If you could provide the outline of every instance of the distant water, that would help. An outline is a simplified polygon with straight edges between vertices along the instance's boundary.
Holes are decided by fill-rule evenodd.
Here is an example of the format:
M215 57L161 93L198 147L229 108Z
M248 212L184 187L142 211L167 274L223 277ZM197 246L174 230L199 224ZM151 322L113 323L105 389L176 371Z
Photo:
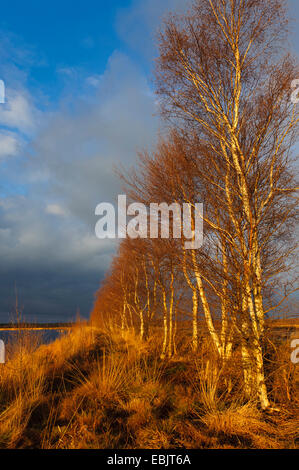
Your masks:
M65 331L57 330L53 329L49 330L22 330L18 331L4 330L0 330L0 340L2 339L5 344L14 343L18 341L22 341L22 338L30 338L31 335L33 340L36 337L41 344L48 344L54 341L62 335L66 333Z

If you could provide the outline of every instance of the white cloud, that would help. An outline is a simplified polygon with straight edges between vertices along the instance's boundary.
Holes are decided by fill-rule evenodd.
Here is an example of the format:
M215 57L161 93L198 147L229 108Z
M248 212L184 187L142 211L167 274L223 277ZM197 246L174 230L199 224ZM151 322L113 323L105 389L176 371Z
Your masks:
M5 126L10 128L14 128L23 133L28 133L32 131L34 127L33 107L28 100L29 98L19 92L8 89L6 93L6 103L1 105L0 106L0 125Z
M65 210L61 205L57 204L48 204L46 207L46 213L53 215L61 216L65 216L66 215L66 211Z
M86 80L87 85L97 88L100 84L103 77L101 76L103 75L92 75L87 77Z
M0 132L0 159L11 156L14 156L18 154L19 150L19 142L18 138L15 134L7 132Z
M118 33L122 40L129 45L132 49L136 50L148 59L152 59L155 54L155 35L162 22L164 16L171 11L185 11L192 0L133 0L129 7L121 9L117 17L116 25Z

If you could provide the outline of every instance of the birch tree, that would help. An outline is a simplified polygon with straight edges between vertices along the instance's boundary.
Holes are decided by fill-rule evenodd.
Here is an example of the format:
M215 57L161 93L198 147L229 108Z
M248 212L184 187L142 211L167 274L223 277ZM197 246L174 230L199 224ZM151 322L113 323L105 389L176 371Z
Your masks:
M265 319L264 290L278 273L282 273L287 267L285 261L292 250L291 237L292 224L296 216L294 194L297 186L292 173L291 148L297 136L298 126L298 109L290 103L291 81L298 76L298 68L294 59L282 49L287 32L286 1L280 0L196 0L191 12L182 17L171 15L164 25L159 38L160 55L157 61L156 85L163 115L175 121L198 149L195 165L200 174L206 188L205 194L213 193L213 198L207 197L216 219L205 218L205 223L212 229L220 241L222 256L232 259L238 268L236 283L238 287L239 304L234 307L238 312L244 347L244 356L250 356L251 367L246 370L247 382L252 394L258 396L262 408L270 407L265 380L263 358L263 340ZM194 265L199 292L203 293L201 276ZM220 209L217 215L216 199ZM218 337L211 330L217 343Z

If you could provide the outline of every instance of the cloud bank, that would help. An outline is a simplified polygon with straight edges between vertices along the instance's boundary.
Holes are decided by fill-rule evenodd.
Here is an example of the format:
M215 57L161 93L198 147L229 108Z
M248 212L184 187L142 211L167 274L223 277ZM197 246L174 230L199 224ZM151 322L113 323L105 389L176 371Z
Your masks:
M78 308L83 316L88 316L93 300L93 295L110 264L118 242L98 240L95 236L94 229L96 221L95 208L100 202L115 202L122 189L114 168L133 166L136 161L137 151L154 145L160 124L155 103L155 99L144 64L149 64L156 53L153 38L162 16L171 8L178 8L187 4L187 0L133 0L128 8L119 10L115 23L116 30L124 45L122 52L115 49L104 69L90 75L82 66L57 65L57 79L65 82L65 93L57 103L51 104L37 83L33 87L30 78L31 68L44 64L33 47L25 47L19 39L11 35L0 33L0 77L5 80L7 95L6 103L0 106L0 163L1 167L0 186L0 322L8 322L14 309L16 291L27 320L56 321L74 318ZM92 39L86 36L83 44L85 48L95 48Z
M137 150L150 147L154 141L159 121L153 116L156 110L152 93L146 78L128 56L116 51L110 58L106 68L88 96L78 96L70 108L69 102L62 101L57 111L42 115L42 127L36 130L28 101L19 97L9 102L8 107L0 111L0 123L7 128L6 134L1 134L0 157L6 157L6 175L11 184L24 188L24 193L3 195L0 202L0 215L1 299L0 322L7 321L13 308L16 285L26 317L46 321L75 317L78 308L84 316L88 315L93 299L93 295L109 265L116 246L116 242L96 240L94 229L96 219L94 212L96 205L101 201L114 202L120 190L120 183L113 168L121 165L127 167L135 163ZM29 143L23 143L33 131L34 135ZM16 158L7 160L8 156Z

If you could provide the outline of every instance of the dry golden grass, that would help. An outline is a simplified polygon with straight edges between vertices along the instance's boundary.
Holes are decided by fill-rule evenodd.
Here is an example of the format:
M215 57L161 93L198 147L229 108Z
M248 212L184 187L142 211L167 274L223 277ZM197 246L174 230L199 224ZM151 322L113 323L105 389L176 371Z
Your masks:
M282 446L276 440L271 437L275 431L274 427L264 421L263 417L260 411L258 411L255 405L251 403L248 403L244 405L231 404L226 410L209 412L199 419L205 424L208 430L213 433L225 437L226 439L239 440L240 445L247 442L256 447L278 448Z
M290 362L286 345L270 345L267 354L267 374L271 397L282 411L272 414L268 414L259 410L256 403L248 403L243 396L239 352L235 352L232 365L222 367L215 356L209 352L208 341L203 342L197 355L178 347L178 355L169 361L162 361L159 357L159 341L152 337L148 342L141 342L132 331L125 334L111 327L104 331L79 322L70 332L49 345L41 345L41 339L31 334L9 348L7 363L1 367L0 383L1 387L0 404L0 448L218 448L298 448L298 397L296 393L296 383L298 372Z

